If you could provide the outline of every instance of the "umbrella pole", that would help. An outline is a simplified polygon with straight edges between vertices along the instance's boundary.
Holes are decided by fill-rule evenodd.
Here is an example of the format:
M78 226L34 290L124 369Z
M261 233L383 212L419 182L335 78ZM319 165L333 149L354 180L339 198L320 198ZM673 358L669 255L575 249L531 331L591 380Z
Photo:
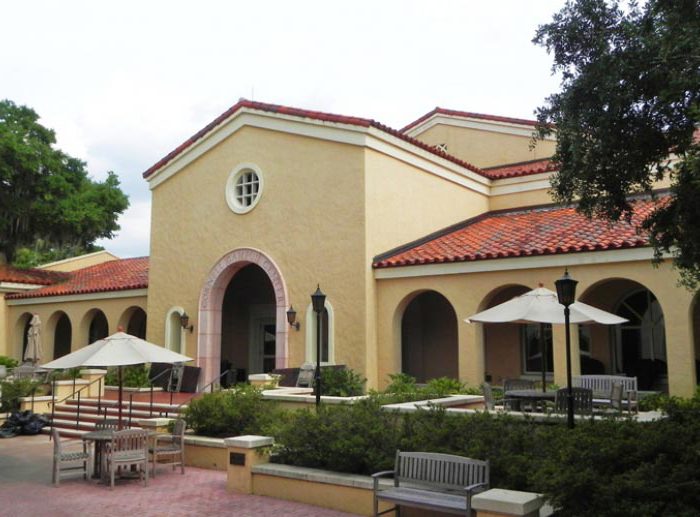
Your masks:
M548 365L547 362L547 349L545 336L544 331L544 323L540 323L539 326L540 350L541 354L542 373L542 391L545 392L546 390L546 374Z
M118 366L118 381L119 385L118 398L118 430L122 430L122 400L123 394L122 396L123 381L122 366Z

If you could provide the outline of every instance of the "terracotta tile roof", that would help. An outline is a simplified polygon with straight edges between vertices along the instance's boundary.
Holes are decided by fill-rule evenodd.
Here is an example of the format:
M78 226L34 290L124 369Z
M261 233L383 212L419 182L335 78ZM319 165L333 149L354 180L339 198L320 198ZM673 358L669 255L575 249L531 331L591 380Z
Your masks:
M245 108L304 118L308 118L321 121L375 128L404 141L479 174L484 175L482 170L476 166L433 147L427 144L371 119L346 116L258 102L241 99L240 101L220 115L144 172L142 177L147 178L156 171L163 167L238 111Z
M39 269L21 269L5 264L0 264L0 282L16 283L23 284L48 285L67 279L67 275L64 273Z
M492 121L531 126L535 126L537 122L536 120L523 119L478 113L447 109L438 107L410 123L401 129L400 132L405 132L437 114L467 118L471 118Z
M589 219L575 211L575 207L548 206L486 213L376 257L372 267L379 268L436 263L460 262L513 257L533 256L639 247L649 246L648 238L637 230L640 224L654 209L656 203L648 198L633 201L634 212L630 223L622 222L611 224L601 219Z
M500 179L523 176L533 174L556 171L558 167L550 158L542 159L496 166L483 169L483 172L492 179Z
M26 292L8 295L6 299L15 299L106 292L147 288L148 283L149 257L144 257L114 260L81 269L68 273L69 278L63 282Z

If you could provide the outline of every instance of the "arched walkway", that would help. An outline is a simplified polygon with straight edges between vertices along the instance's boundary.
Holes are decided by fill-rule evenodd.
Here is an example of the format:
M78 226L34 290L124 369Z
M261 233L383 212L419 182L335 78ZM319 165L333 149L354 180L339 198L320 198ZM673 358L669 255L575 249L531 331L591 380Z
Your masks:
M580 327L582 359L582 371L587 372L586 362L595 365L601 363L605 371L611 373L619 373L638 377L639 388L643 390L654 390L667 391L666 341L664 315L661 307L654 293L638 282L620 278L603 280L590 287L579 299L584 302L616 314L629 320L628 322L611 328L595 325Z
M440 293L433 291L426 291L414 296L405 308L401 320L401 356L402 372L415 377L418 382L425 382L433 378L444 377L458 378L458 338L456 313L449 301Z
M122 315L119 320L119 326L128 334L144 339L146 338L146 332L147 316L145 311L141 308L137 306L131 306Z
M263 351L274 349L274 361L270 354L263 353L262 362L262 369L268 368L273 363L276 368L283 368L287 366L288 350L286 311L288 307L288 297L285 283L280 271L274 261L259 250L248 248L242 248L229 253L219 260L208 276L200 294L197 361L202 370L201 383L206 384L217 378L221 370L222 356L222 330L229 328L230 322L224 322L223 314L226 307L224 303L230 285L235 276L247 266L253 264L266 276L271 288L271 296L272 313L260 316L261 321L272 316L272 323L263 323L262 340ZM265 337L274 325L274 346L270 336ZM235 296L229 291L229 301L233 303ZM249 364L259 364L249 357ZM247 272L247 276L256 274ZM226 335L230 335L227 329Z
M71 352L72 338L72 325L69 318L66 313L62 311L58 311L51 316L46 328L53 328L53 359L57 359Z
M90 344L109 335L108 321L104 313L99 309L91 309L83 318L81 326L84 329L83 336L87 335L87 344Z

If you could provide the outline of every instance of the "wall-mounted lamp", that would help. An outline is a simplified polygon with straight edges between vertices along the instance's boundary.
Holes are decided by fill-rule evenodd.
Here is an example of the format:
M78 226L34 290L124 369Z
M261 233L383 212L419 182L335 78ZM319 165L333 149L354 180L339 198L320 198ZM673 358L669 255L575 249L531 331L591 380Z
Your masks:
M191 334L193 331L194 326L189 324L189 317L186 312L180 315L180 322L183 329L188 330Z
M287 320L290 326L295 328L298 332L300 329L300 322L296 321L296 311L292 308L294 307L290 305L290 307L287 312Z

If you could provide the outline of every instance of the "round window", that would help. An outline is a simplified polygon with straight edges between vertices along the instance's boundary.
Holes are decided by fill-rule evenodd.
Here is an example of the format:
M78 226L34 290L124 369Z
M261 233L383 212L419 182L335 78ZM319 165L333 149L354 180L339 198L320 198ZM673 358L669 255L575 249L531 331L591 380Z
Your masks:
M254 208L258 202L261 196L263 187L262 173L258 167L252 164L240 164L229 176L226 188L226 200L230 208L236 213L242 214L248 212Z

